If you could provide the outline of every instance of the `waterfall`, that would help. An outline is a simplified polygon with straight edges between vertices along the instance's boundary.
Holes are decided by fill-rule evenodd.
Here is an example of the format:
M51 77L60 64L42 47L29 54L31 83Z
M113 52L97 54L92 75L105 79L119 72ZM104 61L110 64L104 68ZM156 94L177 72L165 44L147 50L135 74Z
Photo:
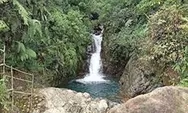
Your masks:
M102 77L104 77L101 71L102 66L101 55L100 56L101 52L101 48L102 38L102 34L98 35L93 34L92 37L94 41L95 48L95 52L93 53L92 53L90 61L89 70L89 74L88 74L82 79L75 80L82 83L102 82L106 82L106 80Z
M91 56L89 70L89 75L92 76L96 76L94 75L100 76L100 71L102 64L100 56L101 48L102 36L100 35L96 36L98 35L93 35L93 38L95 46L95 51Z

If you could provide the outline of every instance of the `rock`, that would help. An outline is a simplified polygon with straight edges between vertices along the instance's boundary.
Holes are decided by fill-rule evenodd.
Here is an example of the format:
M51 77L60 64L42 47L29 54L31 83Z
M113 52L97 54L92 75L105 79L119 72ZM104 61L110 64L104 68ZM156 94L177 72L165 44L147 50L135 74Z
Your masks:
M45 111L44 113L66 113L65 109L61 107L57 108L51 108Z
M35 113L106 113L106 112L108 108L108 103L106 100L102 99L92 99L88 93L80 93L70 90L66 89L52 88L45 88L43 89L39 89L41 90L37 91L40 96L41 94L45 98L43 102L42 108L46 108L44 109L46 110L40 111L40 109L36 109L32 112Z
M99 105L99 109L100 111L104 110L106 110L102 112L105 112L108 107L107 101L105 100L100 100Z
M90 96L90 94L85 92L84 94L83 92L84 97L89 98Z
M71 90L55 88L50 88L40 89L38 92L40 96L41 94L44 98L44 100L38 104L42 104L43 105L39 108L34 110L33 113L187 113L188 109L188 88L169 86L165 86L167 87L158 88L153 91L150 93L142 95L137 96L137 97L130 99L126 102L121 104L111 102L107 100L98 98L96 99L91 98L89 94L87 93L79 93ZM43 108L42 110L41 112L41 108ZM90 99L90 101L87 100Z
M127 102L120 105L118 105L110 109L107 113L187 113L188 111L188 88L179 87L169 86L165 86L167 87L159 88L158 88L150 93L142 95L140 95L127 101Z
M99 24L98 25L94 27L94 30L93 34L98 35L102 34L104 29L103 26L104 25Z
M139 59L130 59L126 66L123 74L120 79L120 90L122 95L127 98L131 98L141 94L144 94L150 92L156 88L162 85L159 80L159 76L158 78L157 73L158 70L155 65L151 63L148 59L141 58Z

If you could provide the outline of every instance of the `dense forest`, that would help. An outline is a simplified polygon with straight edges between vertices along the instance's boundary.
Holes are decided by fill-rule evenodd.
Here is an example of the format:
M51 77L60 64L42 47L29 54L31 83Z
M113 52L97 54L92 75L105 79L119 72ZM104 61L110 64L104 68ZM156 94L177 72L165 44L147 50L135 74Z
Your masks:
M84 69L84 64L86 59L87 47L92 43L91 36L94 27L100 24L104 26L104 35L102 56L104 64L104 71L105 73L113 76L120 77L124 72L125 67L131 59L145 58L150 60L154 64L164 70L168 67L178 74L177 80L171 79L167 85L179 85L188 86L188 14L188 0L0 0L0 47L6 46L6 62L7 64L30 73L34 73L37 84L52 86L56 86L69 79L77 77ZM4 77L0 81L0 104L3 104L5 99L5 90ZM163 79L162 75L161 73L159 77Z

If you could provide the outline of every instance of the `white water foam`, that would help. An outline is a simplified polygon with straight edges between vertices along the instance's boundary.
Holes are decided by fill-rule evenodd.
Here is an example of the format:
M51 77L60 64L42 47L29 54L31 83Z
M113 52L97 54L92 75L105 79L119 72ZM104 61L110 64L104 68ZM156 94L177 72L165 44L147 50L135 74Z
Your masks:
M93 33L93 36L91 37L93 37L96 50L95 51L91 56L89 70L89 74L88 74L82 79L78 79L75 81L80 82L85 84L88 83L95 83L108 82L108 80L105 80L103 75L101 71L102 64L101 59L100 52L101 54L101 48L102 38L102 34L98 35L94 35Z

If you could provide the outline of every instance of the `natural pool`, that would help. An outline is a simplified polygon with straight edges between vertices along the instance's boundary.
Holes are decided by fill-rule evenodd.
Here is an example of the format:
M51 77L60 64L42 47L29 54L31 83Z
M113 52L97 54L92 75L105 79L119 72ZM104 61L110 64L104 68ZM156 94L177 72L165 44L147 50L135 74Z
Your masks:
M109 80L108 82L90 83L85 84L78 82L74 80L70 81L66 86L66 88L77 91L78 92L86 92L90 94L93 98L104 98L108 99L112 101L119 102L120 100L119 95L118 97L119 91L119 85L117 81L113 80Z

